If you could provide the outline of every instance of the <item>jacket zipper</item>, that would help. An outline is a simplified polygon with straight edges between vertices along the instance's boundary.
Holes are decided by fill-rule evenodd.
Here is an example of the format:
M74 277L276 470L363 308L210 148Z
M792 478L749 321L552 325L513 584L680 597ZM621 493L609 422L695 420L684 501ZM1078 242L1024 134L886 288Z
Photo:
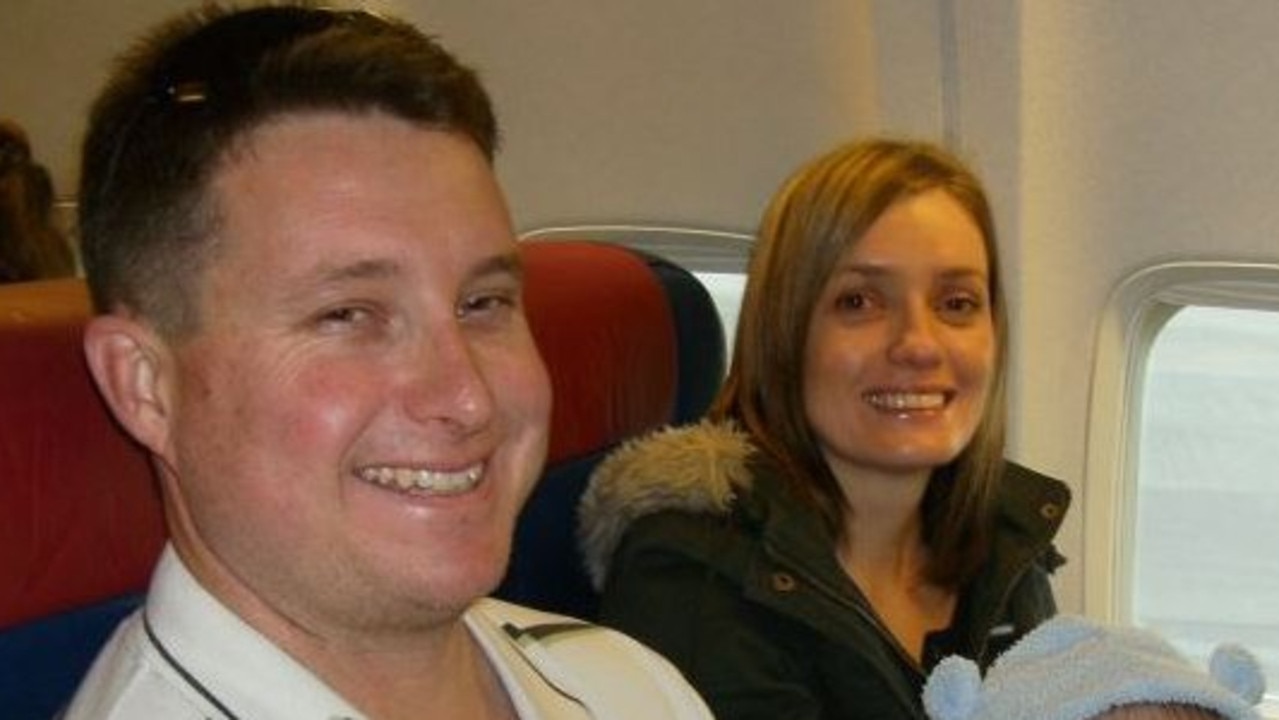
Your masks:
M801 563L774 548L769 548L770 552L786 567L805 579L813 587L838 604L853 610L858 616L872 627L889 645L898 658L922 680L924 676L922 665L909 654L869 605L863 597L859 600L848 598L821 578L810 574ZM854 590L860 595L860 589L853 584Z

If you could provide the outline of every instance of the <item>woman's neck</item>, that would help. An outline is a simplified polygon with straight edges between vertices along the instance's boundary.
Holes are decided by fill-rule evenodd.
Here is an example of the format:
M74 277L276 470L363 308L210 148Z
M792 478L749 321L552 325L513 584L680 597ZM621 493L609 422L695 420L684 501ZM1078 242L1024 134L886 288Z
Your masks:
M928 470L899 473L853 468L832 468L844 500L842 534L845 544L857 546L857 553L877 557L886 555L895 556L922 545L921 510L930 475Z
M865 473L857 476L839 478L846 503L836 553L842 567L865 597L872 609L906 652L917 662L921 660L925 635L949 626L957 599L954 589L934 585L927 576L931 553L924 541L921 508L928 481L928 474L900 475Z

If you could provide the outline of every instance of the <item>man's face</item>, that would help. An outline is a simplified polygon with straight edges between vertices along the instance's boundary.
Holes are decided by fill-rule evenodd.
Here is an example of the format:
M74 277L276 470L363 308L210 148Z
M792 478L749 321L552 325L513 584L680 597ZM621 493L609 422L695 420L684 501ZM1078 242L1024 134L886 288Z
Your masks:
M263 605L309 632L394 630L447 618L496 585L505 569L515 519L545 459L550 401L549 382L525 321L516 245L502 196L481 151L462 136L424 129L383 115L305 114L284 117L256 130L227 160L212 186L222 219L199 291L199 330L172 348L174 408L164 455L175 541L192 567L228 602L260 610Z

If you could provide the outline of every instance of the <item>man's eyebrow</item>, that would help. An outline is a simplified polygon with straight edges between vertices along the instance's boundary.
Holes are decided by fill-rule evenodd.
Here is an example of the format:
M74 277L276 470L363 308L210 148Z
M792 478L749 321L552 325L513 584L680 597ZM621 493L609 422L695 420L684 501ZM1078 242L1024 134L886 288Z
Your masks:
M468 274L469 278L476 279L494 275L509 275L518 280L522 280L525 274L525 267L520 253L516 249L510 252L492 256L482 261L473 268Z
M332 265L322 264L312 275L313 281L306 284L312 287L319 288L345 284L349 282L392 278L403 274L404 270L400 263L389 259L365 259L342 265ZM509 275L520 281L524 275L524 264L518 250L485 258L471 268L465 275L472 280L498 275Z
M395 276L401 272L399 264L390 260L370 259L357 261L349 264L336 266L322 266L315 276L317 285L339 284L351 280L377 279Z
M342 264L322 260L316 265L301 273L291 281L283 284L281 288L285 298L296 303L310 302L316 293L325 294L339 291L339 288L362 281L385 279L402 274L402 269L399 264L389 259L370 258Z

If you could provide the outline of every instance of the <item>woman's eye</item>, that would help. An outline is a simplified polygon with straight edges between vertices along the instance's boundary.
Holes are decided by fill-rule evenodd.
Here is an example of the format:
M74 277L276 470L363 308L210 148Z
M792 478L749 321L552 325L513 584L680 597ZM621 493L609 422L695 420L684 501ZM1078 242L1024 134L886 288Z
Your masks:
M847 291L839 294L836 298L835 305L838 310L855 312L868 309L871 305L871 299L866 293L859 291Z
M984 311L985 304L981 297L967 293L962 293L945 296L941 302L941 311L949 316L964 317L976 315Z

